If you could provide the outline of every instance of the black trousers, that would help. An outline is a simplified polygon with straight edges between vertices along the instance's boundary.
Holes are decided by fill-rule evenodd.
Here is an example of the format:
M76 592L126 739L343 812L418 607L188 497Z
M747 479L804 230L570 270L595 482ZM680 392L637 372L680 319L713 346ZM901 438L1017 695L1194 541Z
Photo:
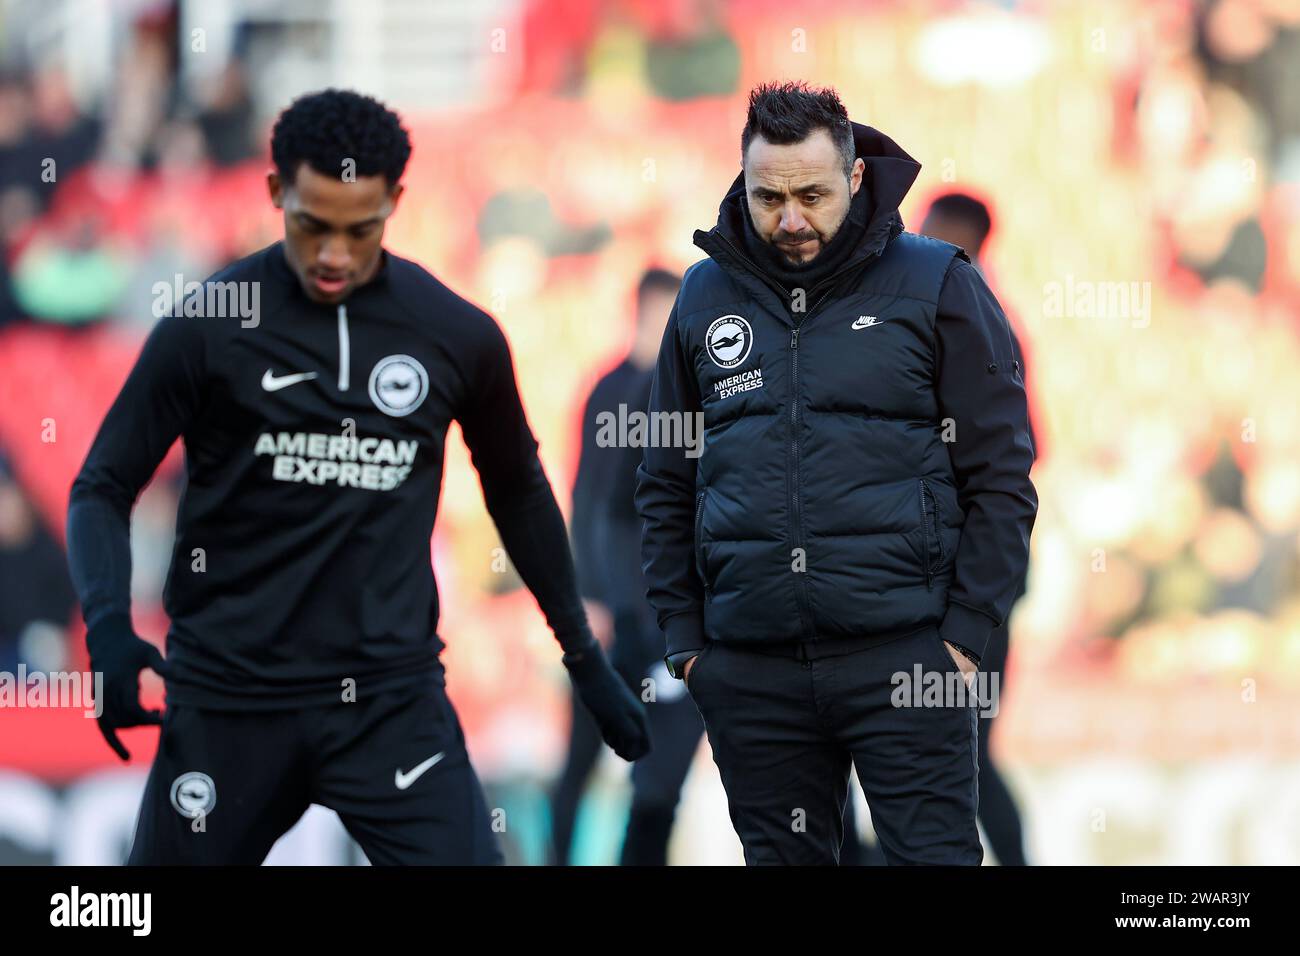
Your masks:
M662 663L662 639L657 630L647 638L644 631L629 628L617 633L610 660L633 692L645 700L645 678L654 680L655 699L646 703L652 751L632 766L632 800L620 858L620 865L666 865L668 846L682 789L704 730L697 708L679 681L671 677ZM566 764L551 791L551 864L568 865L571 859L573 833L579 807L590 775L605 746L593 718L575 697L572 702L572 719Z
M979 819L993 855L1001 866L1027 866L1021 817L1014 796L993 758L990 742L995 716L981 715L979 722ZM1006 665L1009 651L1009 635L1008 620L1001 625L992 631L980 667L987 681L991 675L997 674L1000 696L1007 693ZM1027 582L1022 579L1012 606L1026 593Z
M333 809L373 864L479 865L503 862L480 783L469 761L459 720L442 686L427 681L417 686L327 706L259 713L225 712L172 704L165 713L159 747L147 782L128 865L200 864L257 865L313 802Z
M688 687L701 713L727 795L732 823L743 844L746 864L837 865L844 833L843 816L850 768L856 768L884 856L889 864L980 864L984 856L977 829L977 701L972 697L935 706L896 706L895 675L933 672L957 674L957 667L934 626L868 649L806 662L711 641L690 671Z

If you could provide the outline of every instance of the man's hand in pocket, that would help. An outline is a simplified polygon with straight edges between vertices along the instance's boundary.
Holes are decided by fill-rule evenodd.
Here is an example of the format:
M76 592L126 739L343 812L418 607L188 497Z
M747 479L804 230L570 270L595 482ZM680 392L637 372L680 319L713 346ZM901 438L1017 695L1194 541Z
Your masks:
M944 641L945 646L962 674L968 689L972 688L975 675L978 670L978 666L954 647L951 643Z
M699 655L689 658L686 662L683 671L683 678L689 690L689 677L691 670L698 659Z

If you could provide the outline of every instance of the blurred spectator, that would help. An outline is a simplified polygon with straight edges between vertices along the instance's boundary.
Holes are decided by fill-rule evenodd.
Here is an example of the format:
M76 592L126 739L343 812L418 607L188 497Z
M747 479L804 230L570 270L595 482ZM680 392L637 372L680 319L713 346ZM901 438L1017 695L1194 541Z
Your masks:
M0 189L7 189L17 184L24 184L30 189L38 179L40 168L39 153L32 131L30 93L24 76L14 72L0 73Z
M998 762L994 761L991 745L994 716L983 716L978 722L978 816L986 842L1001 866L1027 866L1022 817L1014 795ZM940 196L933 201L921 227L922 234L958 245L966 252L974 266L984 276L980 258L993 226L990 210L981 200L962 192L952 192ZM1027 591L1027 575L1020 582L1007 617L990 633L986 650L979 666L984 675L994 675L1000 692L1005 687L1011 613ZM1009 311L1004 309L1011 327L1014 352L1020 364L1028 399L1029 437L1036 461L1040 455L1038 439L1034 428L1034 398L1020 340L1022 335Z
M981 257L985 245L994 228L989 209L981 200L961 192L951 192L940 196L933 200L920 230L922 234L955 244L964 250L977 270L988 281L988 277ZM1002 302L1012 333L1012 339L1016 357L1019 362L1029 404L1030 438L1036 460L1042 457L1041 427L1036 427L1042 412L1038 409L1023 346L1024 330L1010 309Z
M677 13L670 32L653 34L647 45L646 58L646 74L653 92L666 100L679 101L700 97L729 95L737 90L740 72L740 50L722 22L718 4L705 0L705 2L668 5L665 9Z
M0 671L13 672L21 661L32 670L50 671L62 668L66 659L66 630L75 602L63 550L43 523L11 470L8 459L0 451Z
M496 193L484 204L477 223L480 241L484 247L497 239L513 236L520 236L532 239L550 256L591 254L596 251L612 237L608 225L600 223L585 227L571 226L558 219L546 194L534 189L521 188Z
M14 295L22 312L34 319L73 325L82 324L106 317L120 298L126 286L129 261L124 251L104 233L102 224L96 217L88 215L83 221L72 220L52 225L33 238L14 265L13 281Z
M0 75L0 190L21 187L30 191L40 210L47 207L57 181L73 173L91 159L99 133L97 120L81 115L71 97L62 70L47 65L32 77L12 71Z
M246 23L237 29L231 57L217 74L202 85L196 106L198 123L213 161L220 167L234 166L262 154L262 145L255 137L261 132L257 127L255 105L251 95L245 58L251 30Z
M174 101L177 54L176 13L171 4L166 4L135 21L128 46L120 58L116 74L117 86L107 101L108 117L101 158L123 176L140 167L148 156L152 139Z
M38 179L42 163L51 161L58 180L65 179L90 161L97 147L101 133L100 121L96 117L83 115L73 100L64 71L57 66L47 65L37 71L32 79L32 118L35 149L41 160L30 175ZM52 191L48 186L40 194L47 206Z

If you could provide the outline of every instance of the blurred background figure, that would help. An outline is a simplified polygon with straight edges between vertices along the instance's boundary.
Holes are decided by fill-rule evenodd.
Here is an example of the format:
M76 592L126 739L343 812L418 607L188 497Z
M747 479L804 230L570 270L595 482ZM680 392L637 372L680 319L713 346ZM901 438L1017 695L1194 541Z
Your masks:
M622 865L666 865L673 822L683 784L704 731L700 715L681 683L671 678L662 661L666 647L648 600L640 563L640 521L633 502L636 470L655 426L640 425L640 440L627 424L645 416L660 342L680 285L680 277L662 269L650 269L637 285L635 330L631 347L622 360L596 383L583 409L581 453L573 491L572 538L580 588L594 619L612 622L611 663L647 705L653 751L632 766L632 800L620 857ZM551 795L553 862L563 866L571 862L578 809L592 769L604 747L595 723L574 698L567 760Z
M1015 800L991 753L990 741L995 714L987 716L982 713L978 725L979 792L978 819L993 855L1001 865L1026 865L1022 823ZM992 219L988 207L976 197L952 191L933 200L920 228L922 234L953 243L964 249L977 269L988 279L982 264L983 248L992 230ZM997 682L984 685L1000 694L1005 691L1010 619L1009 613L1007 619L992 631L979 668L989 680L995 674ZM1029 399L1030 439L1037 460L1041 456L1034 428L1034 399L1021 341L1023 331L1008 311L1015 353ZM1025 595L1028 575L1019 582L1013 606ZM996 297L999 291L991 286Z
M8 459L0 449L0 670L13 675L21 662L29 672L62 670L66 663L66 634L75 603L63 548L53 537L12 471Z

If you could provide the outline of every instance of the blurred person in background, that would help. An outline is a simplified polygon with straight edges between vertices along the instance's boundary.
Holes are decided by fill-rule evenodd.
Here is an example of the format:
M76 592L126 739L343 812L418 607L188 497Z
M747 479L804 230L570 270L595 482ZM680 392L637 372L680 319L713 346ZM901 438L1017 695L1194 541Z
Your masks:
M132 255L126 244L108 228L101 217L88 212L80 215L69 212L61 216L43 218L14 264L12 280L15 299L22 313L35 320L68 325L82 325L109 317L129 286Z
M905 232L898 209L921 166L886 135L851 121L835 91L786 82L752 90L741 143L742 169L720 206L717 226L694 237L708 257L688 269L661 347L650 403L650 414L704 415L703 449L697 459L684 447L646 447L636 490L649 595L667 639L667 662L701 709L748 865L839 863L849 771L855 766L887 862L979 865L984 857L977 827L976 695L951 689L939 706L899 707L895 674L960 672L969 687L993 629L1004 621L1028 561L1029 539L1037 509L1024 389L1006 318L967 255L950 244Z
M226 268L158 322L106 417L72 488L68 516L69 561L84 615L92 669L103 674L104 706L99 728L116 754L128 760L118 729L153 724L163 728L143 798L128 863L257 864L313 803L333 808L373 864L482 864L503 862L484 796L445 684L430 543L441 488L446 431L457 420L506 552L548 619L575 689L617 754L634 761L649 749L644 709L615 673L591 632L577 589L566 532L520 400L508 343L498 324L418 266L383 249L384 229L399 199L411 145L398 116L370 97L333 89L298 98L279 117L271 137L270 198L283 215L284 239ZM131 614L130 514L141 491L178 437L184 439L187 478L165 597L170 623L166 659L134 630ZM167 714L142 709L138 676L147 667L165 678Z
M663 639L645 595L645 582L640 566L640 522L634 506L635 477L642 453L641 445L626 441L606 442L609 421L618 422L647 407L657 350L680 285L680 277L659 268L645 272L638 284L635 335L626 357L594 385L583 410L581 452L573 491L572 532L579 585L584 598L597 606L593 617L612 622L611 663L631 689L646 701L653 750L632 767L633 797L621 855L622 865L665 865L670 834L681 790L704 729L699 714L679 683L670 679L663 665ZM553 859L559 866L570 863L575 821L584 790L602 748L599 730L575 697L567 760L551 795ZM643 680L653 678L654 698L645 700Z
M235 29L229 58L218 72L201 84L192 107L197 113L197 119L216 164L223 167L233 166L258 156L260 146L255 137L257 127L255 106L250 88L251 79L247 58L253 31L249 23L241 23Z
M63 550L42 520L12 470L8 457L0 450L0 671L13 672L20 662L33 670L48 671L61 669L66 661L66 631L75 602Z
M32 74L10 68L0 73L0 191L16 185L29 189L40 209L47 209L54 192L54 184L65 180L92 159L101 131L99 120L81 114L72 98L64 72L54 64L46 64Z
M1026 865L1022 822L1015 800L992 757L990 745L994 713L978 721L979 747L979 797L978 816L997 861L1003 865ZM920 229L921 234L954 244L966 252L975 268L988 280L980 261L984 246L992 230L992 219L988 207L978 199L963 193L954 192L937 197L932 203ZM996 675L999 696L1005 693L1010 610L1007 618L990 633L987 649L980 661L980 671L988 676ZM1039 449L1034 423L1034 395L1031 385L1031 374L1025 362L1021 341L1023 330L1018 331L1014 315L1008 312L1007 316L1016 358L1019 362L1027 396L1029 438L1037 461ZM1021 579L1011 603L1012 611L1027 590L1027 569Z

